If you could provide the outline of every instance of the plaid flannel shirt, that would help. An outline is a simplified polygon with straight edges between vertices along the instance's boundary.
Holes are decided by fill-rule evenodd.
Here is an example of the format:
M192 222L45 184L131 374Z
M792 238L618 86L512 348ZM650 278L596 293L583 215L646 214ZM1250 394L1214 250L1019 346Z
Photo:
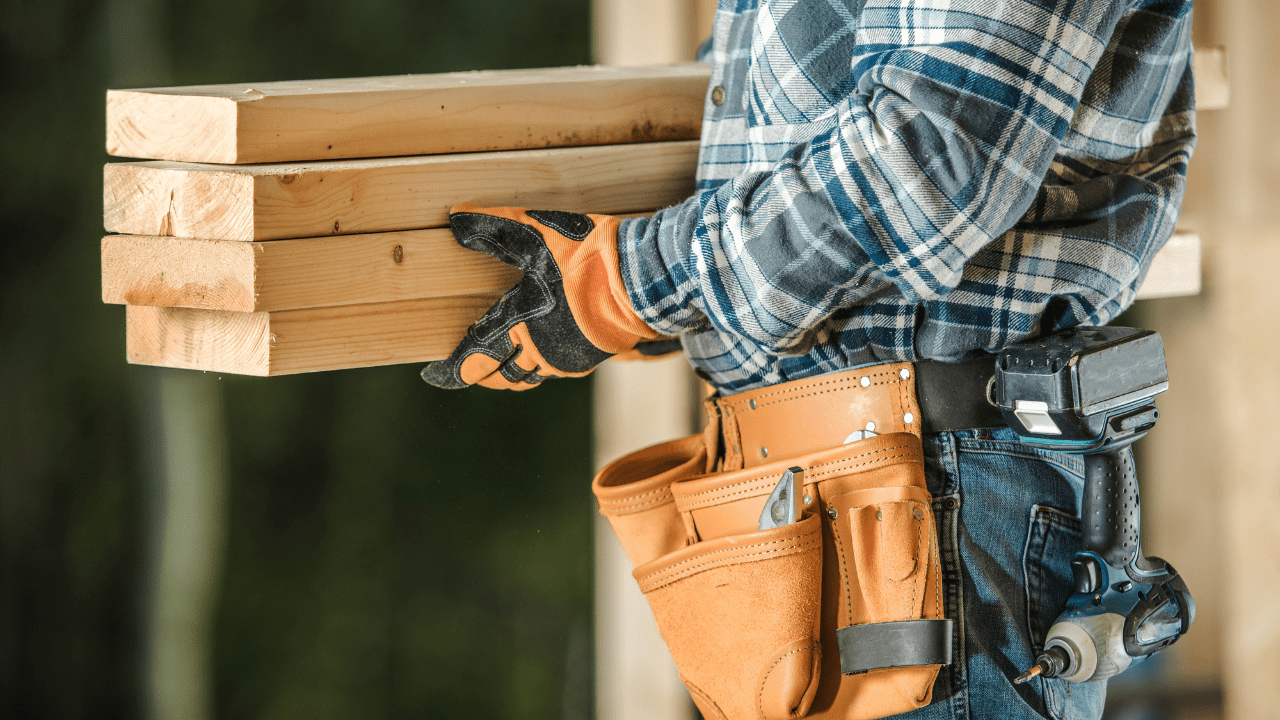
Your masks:
M699 373L725 394L813 375L887 361L929 359L957 361L1065 327L1105 323L1130 305L1153 257L1174 230L1195 135L1188 0L721 0L709 53L713 68L705 111L696 195L651 217L624 222L618 235L622 272L634 308L654 330L678 337Z

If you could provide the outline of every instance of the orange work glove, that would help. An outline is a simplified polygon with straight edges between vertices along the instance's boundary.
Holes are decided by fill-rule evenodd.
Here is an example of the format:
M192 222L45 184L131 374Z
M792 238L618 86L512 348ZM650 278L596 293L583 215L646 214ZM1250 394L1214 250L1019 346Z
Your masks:
M529 389L549 377L583 376L608 357L631 350L643 341L659 337L635 314L621 279L616 244L619 219L611 216L504 208L453 207L449 223L459 245L483 252L523 270L525 276L470 328L448 359L427 365L422 372L423 380L438 387L454 389L473 385L516 390Z

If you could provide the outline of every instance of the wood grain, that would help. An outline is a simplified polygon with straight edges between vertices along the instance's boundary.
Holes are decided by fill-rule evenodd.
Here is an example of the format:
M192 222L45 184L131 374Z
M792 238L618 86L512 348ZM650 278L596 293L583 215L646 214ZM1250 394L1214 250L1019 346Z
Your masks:
M445 227L448 208L461 202L485 206L517 206L615 214L651 210L680 202L693 193L698 147L697 141L671 142L406 158L335 161L318 163L232 166L162 162L108 163L104 170L104 225L108 232L248 241Z
M155 307L131 304L127 308L127 344L130 363L263 376L426 361L445 357L469 327L509 285L510 276L489 286L497 289L483 295L457 295L333 306L248 312L170 307ZM1199 237L1188 233L1175 235L1158 256L1138 298L1168 297L1199 292ZM152 238L141 238L151 242L230 246L224 255L222 247L213 255L234 265L263 252L249 244ZM242 303L254 285L243 279L224 283L207 292L188 292L202 303L219 298ZM150 296L132 295L132 299L170 301L176 296L164 289ZM370 242L385 250L387 240L369 236L326 240ZM478 293L480 284L461 283L453 289ZM446 239L438 233L422 242L440 245ZM497 270L505 267L479 255ZM297 241L300 251L312 241ZM223 268L217 263L196 265ZM364 297L383 297L377 291ZM180 294L184 289L180 283L174 283ZM1194 267L1194 279L1187 273ZM286 291L276 297L290 297Z
M426 230L247 243L243 242L122 235L107 236L102 239L102 294L105 303L212 309L242 312L259 312L503 292L520 279L519 271L487 256L457 246L448 228ZM1193 295L1200 291L1200 239L1195 233L1176 233L1157 255L1137 296L1138 300Z
M238 164L417 155L691 139L698 138L710 74L709 64L686 63L642 68L579 67L180 87L107 91L107 152L116 156L191 162Z
M243 242L122 235L106 236L102 241L103 301L107 303L257 312L504 292L518 281L521 272L486 255L459 247L448 228L250 243Z
M450 297L312 309L245 313L183 308L126 306L126 349L129 363L259 376L266 376L441 360L457 345L468 327L492 305L497 296L483 297Z

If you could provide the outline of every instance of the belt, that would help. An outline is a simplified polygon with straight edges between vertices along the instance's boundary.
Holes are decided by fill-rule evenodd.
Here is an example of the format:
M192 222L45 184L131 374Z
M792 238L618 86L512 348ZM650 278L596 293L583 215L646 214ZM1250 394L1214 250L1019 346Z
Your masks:
M868 433L910 432L917 435L963 429L1005 427L1001 412L988 401L988 384L994 373L994 358L987 356L960 363L944 363L932 361L889 363L797 380L724 397L714 396L705 403L710 421L706 430L709 449L719 445L720 470L736 470L834 447L866 437Z

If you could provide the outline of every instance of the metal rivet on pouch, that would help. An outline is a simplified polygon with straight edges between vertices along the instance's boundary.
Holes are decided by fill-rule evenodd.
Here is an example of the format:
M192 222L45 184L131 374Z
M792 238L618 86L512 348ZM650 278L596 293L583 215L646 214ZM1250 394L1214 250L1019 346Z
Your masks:
M868 387L870 384L870 380L868 376L863 376L860 381L861 387Z
M876 428L875 422L868 422L865 427L866 432L874 432Z
M913 517L917 520L923 520L923 511L919 508L915 508L913 511Z
M910 370L903 368L905 369L901 369L899 374L902 380L910 378Z
M914 420L914 415L911 413L906 413L903 417L904 423L908 424L912 424Z
M882 511L881 509L877 509L875 515L875 516L878 521L882 521L883 519Z
M945 503L947 509L952 510L957 509L959 502L954 498L948 498Z
M812 496L807 494L803 496L803 501L804 505L808 506L812 504Z
M766 459L768 456L768 448L766 447L761 447L760 449L760 453L761 457L765 457Z
M749 407L753 410L757 409L757 404L755 400L752 398L749 402Z
M827 513L830 519L838 519L838 510L832 505L827 506Z

